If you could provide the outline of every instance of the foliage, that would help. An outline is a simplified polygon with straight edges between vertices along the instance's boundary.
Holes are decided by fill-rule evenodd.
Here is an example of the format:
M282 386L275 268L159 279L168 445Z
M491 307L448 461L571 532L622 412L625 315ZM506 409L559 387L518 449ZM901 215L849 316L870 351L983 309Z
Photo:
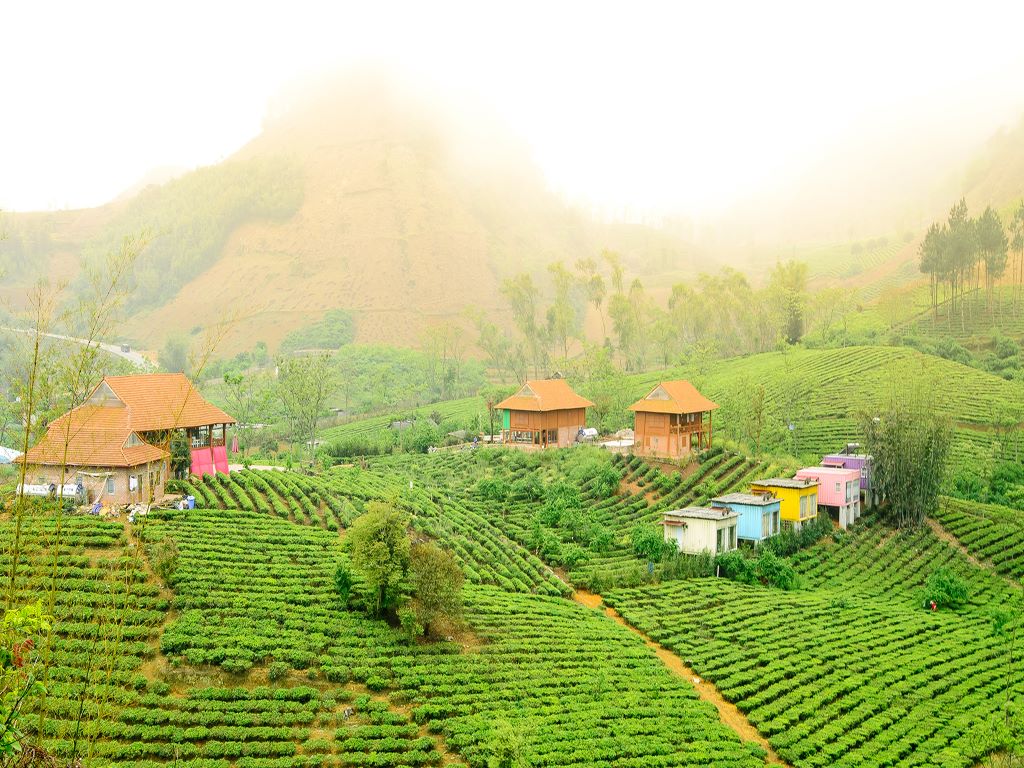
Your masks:
M22 752L24 735L23 714L39 701L45 690L38 677L40 670L40 660L38 654L40 642L50 630L53 619L44 613L41 604L37 602L5 611L0 630L0 761Z
M410 580L412 591L410 606L419 627L429 636L440 621L450 628L461 620L463 574L453 556L433 543L412 544L410 555Z
M969 591L966 582L947 567L936 568L928 577L924 589L924 599L925 603L935 602L939 608L959 608L965 605L969 598Z
M867 452L873 456L872 471L872 487L885 501L887 508L900 527L922 525L925 517L935 509L943 480L952 434L948 419L940 415L931 400L913 391L902 390L893 393L887 406L876 414L866 413L861 418Z
M171 334L166 340L158 355L158 359L161 369L168 372L189 374L189 345L187 339L179 334Z
M168 300L189 280L220 259L230 234L247 220L285 220L298 209L303 195L301 174L296 164L281 158L255 159L230 161L197 170L159 186L148 187L133 198L123 212L118 213L99 236L85 245L86 267L96 265L120 240L124 232L148 231L152 238L131 278L128 309L157 306Z
M637 524L630 533L630 540L634 554L641 559L651 562L656 562L661 560L668 547L672 546L671 542L665 542L663 534L660 528L645 524Z
M343 607L348 607L355 581L350 567L345 561L339 561L334 576L334 584Z
M175 430L171 432L170 440L171 456L171 472L174 477L184 477L189 471L191 467L191 452L188 435L184 430Z
M167 586L172 586L174 578L174 574L179 562L179 551L176 541L172 536L168 535L156 541L149 547L149 555L153 570Z
M796 575L794 569L785 559L780 557L770 548L762 547L756 558L747 556L743 551L736 550L718 555L714 559L714 565L719 575L742 584L760 584L785 590L793 589L796 585Z
M801 340L805 331L805 319L807 296L808 267L806 263L792 260L775 265L770 277L769 289L777 302L778 311L782 314L780 325L787 342L793 345Z
M278 359L278 394L284 412L291 426L293 438L306 442L311 457L315 455L320 418L324 414L329 399L337 389L338 383L337 373L327 354L315 354L304 357L284 357Z
M333 309L326 312L320 320L293 331L284 337L280 346L280 354L291 354L299 350L337 350L353 341L355 337L355 321L351 312L343 309Z
M408 515L392 506L381 502L370 502L366 513L355 520L349 530L346 542L351 557L352 567L366 587L370 598L368 607L374 615L381 616L399 606L403 584L407 576L410 563L410 543L406 532L409 522Z

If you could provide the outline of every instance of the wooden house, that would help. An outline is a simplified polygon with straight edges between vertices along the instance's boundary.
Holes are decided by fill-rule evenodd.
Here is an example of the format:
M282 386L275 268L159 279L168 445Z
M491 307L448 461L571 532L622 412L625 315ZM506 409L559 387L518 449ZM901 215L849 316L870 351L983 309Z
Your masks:
M189 444L191 474L228 472L226 448L226 428L236 420L201 397L183 374L145 374L105 377L93 390L83 403L52 422L43 438L22 459L27 465L26 482L48 485L66 483L82 485L89 499L114 504L143 502L160 497L170 473L171 435L182 430Z
M517 392L496 405L502 412L502 441L507 445L528 449L540 449L550 447L564 447L573 445L582 434L585 427L585 408L593 406L592 402L574 392L565 380L561 379L528 380Z
M796 474L796 478L816 480L819 484L818 505L819 509L825 509L837 520L840 527L845 529L859 518L861 513L860 480L860 469L822 466L801 469Z
M824 456L821 463L822 466L858 470L860 474L860 485L863 507L867 509L872 508L876 502L872 485L872 457L867 454L859 453L859 443L849 443L842 451Z
M688 381L666 381L657 385L643 398L629 407L635 415L633 452L639 455L673 458L678 458L693 452L710 449L712 442L711 412L720 407L705 397Z
M738 513L738 534L739 539L758 543L778 534L781 529L781 502L779 498L769 494L731 493L711 499L712 506L728 508Z
M675 543L679 551L689 554L698 554L704 552L719 554L737 549L737 523L739 516L737 512L725 507L700 508L694 507L665 512L661 524L664 530L664 539Z
M780 499L780 517L783 528L800 529L804 523L816 518L818 509L818 481L810 478L804 479L773 478L751 482L751 492L755 494L768 494Z

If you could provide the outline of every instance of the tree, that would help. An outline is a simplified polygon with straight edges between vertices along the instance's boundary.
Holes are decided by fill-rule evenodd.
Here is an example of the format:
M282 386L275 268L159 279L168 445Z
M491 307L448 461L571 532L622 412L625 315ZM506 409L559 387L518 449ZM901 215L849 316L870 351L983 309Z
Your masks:
M439 621L451 626L461 620L463 574L451 553L430 542L412 545L410 555L410 579L412 590L411 608L419 625L428 636Z
M771 274L769 287L778 302L779 309L782 314L782 323L783 333L789 344L796 344L802 337L805 330L805 317L807 298L808 267L806 263L791 260L776 265Z
M495 433L495 419L498 413L496 405L510 395L513 392L507 387L503 387L491 385L486 385L479 390L478 394L484 401L488 412L489 422L489 433L492 437Z
M285 414L291 426L293 439L308 441L311 461L316 452L319 420L326 408L328 399L334 394L338 387L337 372L328 354L316 354L303 357L282 357L278 359L278 396Z
M546 313L547 327L547 336L553 344L560 346L563 360L568 359L568 346L570 339L580 336L582 331L582 313L578 311L573 301L573 292L574 282L573 277L561 262L556 261L547 267L553 281L555 290L554 298Z
M188 356L189 352L188 343L183 336L176 334L168 337L157 356L161 368L167 372L184 373L188 371Z
M251 373L229 372L224 375L224 382L227 389L227 400L232 413L237 419L239 427L249 427L256 419L256 415L267 412L273 396L268 376L264 373ZM247 444L247 439L242 446L243 455Z
M865 413L860 416L867 452L873 456L872 483L898 527L917 527L924 523L925 517L936 508L939 491L943 480L953 430L948 419L938 413L932 401L914 388L894 391L887 405L876 414Z
M946 232L941 224L933 223L929 228L919 247L919 254L920 258L919 267L921 272L929 275L930 281L930 293L934 319L937 319L938 297L938 288L940 276L942 275L944 254L946 247Z
M475 326L478 334L477 346L486 356L489 364L501 380L505 381L507 372L514 372L514 366L511 359L513 351L513 344L507 333L492 322L487 317L479 308L467 308L465 313Z
M441 400L449 399L452 392L458 388L462 375L462 365L465 351L462 328L452 322L444 322L426 329L423 333L423 349L428 382Z
M1016 284L1013 289L1013 305L1016 310L1017 296L1020 289L1024 287L1024 201L1022 201L1014 212L1010 226L1011 239L1010 246L1017 254L1017 266L1016 275L1014 279Z
M640 523L633 527L630 536L631 543L635 555L650 562L660 562L666 549L672 545L664 540L663 533L660 528L649 524Z
M529 274L523 273L503 281L500 290L511 306L514 322L528 345L535 376L539 376L540 367L546 363L543 341L544 331L537 321L539 296L538 290Z
M597 262L592 258L588 257L576 261L576 269L580 273L582 285L588 302L593 305L599 316L602 326L602 333L601 342L603 343L607 336L606 325L602 305L607 294L607 288L604 279L598 270Z
M767 399L767 393L763 384L758 384L752 388L749 405L744 422L745 430L753 445L755 455L760 455L761 447L768 416L769 405Z
M410 542L407 535L409 520L406 514L389 504L381 502L370 502L366 513L354 520L346 538L346 545L349 549L352 567L365 585L371 602L368 606L374 615L381 616L399 606L402 587L408 573L410 562Z
M629 293L617 292L609 300L609 313L618 342L619 351L625 357L627 370L643 370L646 361L648 330L647 326L648 312L648 299L640 279L635 279L630 286Z
M993 290L996 281L1002 278L1006 270L1009 244L1007 237L999 217L989 205L976 223L976 233L977 247L984 261L985 267L986 296L987 304L990 310Z

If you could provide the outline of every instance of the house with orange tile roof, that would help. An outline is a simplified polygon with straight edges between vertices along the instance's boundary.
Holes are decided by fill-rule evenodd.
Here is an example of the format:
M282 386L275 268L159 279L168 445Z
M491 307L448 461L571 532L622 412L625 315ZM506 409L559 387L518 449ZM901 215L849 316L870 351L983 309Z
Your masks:
M225 412L205 400L183 374L141 374L105 377L92 391L82 404L52 422L42 439L19 459L27 464L27 482L38 484L81 484L91 500L114 504L145 502L162 495L164 485L170 474L171 436L176 431L185 431L190 453L190 472L197 475L228 471L225 429L236 421Z
M712 433L711 412L719 407L699 392L690 382L680 380L660 382L643 398L629 407L635 414L633 450L634 454L668 458L680 458L690 453L709 449L712 445Z
M564 379L528 380L518 391L495 406L503 411L502 438L504 444L527 449L540 449L550 447L566 447L575 443L585 427L585 409L595 404L574 392Z

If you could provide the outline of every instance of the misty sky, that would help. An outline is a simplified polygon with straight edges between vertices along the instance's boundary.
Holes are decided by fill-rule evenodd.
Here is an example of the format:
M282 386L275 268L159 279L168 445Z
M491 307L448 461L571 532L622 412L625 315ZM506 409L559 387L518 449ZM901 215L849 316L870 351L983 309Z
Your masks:
M1024 110L1024 3L711 3L320 3L294 2L57 3L34 0L0 8L0 208L20 210L90 206L106 202L158 166L192 167L219 161L257 134L270 97L304 75L370 59L429 78L463 99L483 102L528 141L552 184L570 198L611 208L702 213L720 209L859 136L939 129L983 137Z

